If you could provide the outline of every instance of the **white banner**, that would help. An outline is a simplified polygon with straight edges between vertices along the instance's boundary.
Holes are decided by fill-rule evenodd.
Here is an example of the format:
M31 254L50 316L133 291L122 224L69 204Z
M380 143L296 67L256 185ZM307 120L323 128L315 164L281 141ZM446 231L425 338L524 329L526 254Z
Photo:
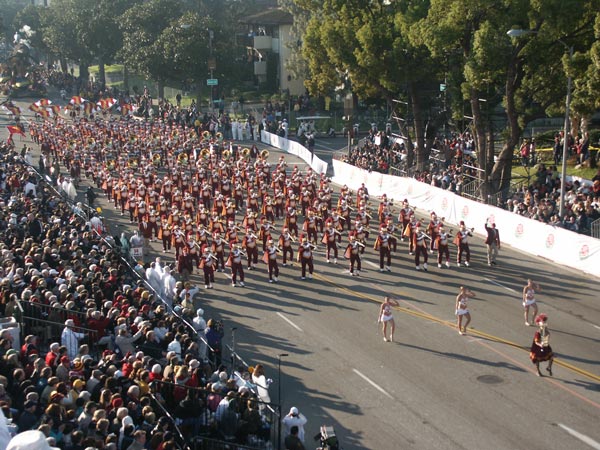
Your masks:
M364 170L337 160L333 160L334 175L333 182L340 185L346 185L353 190L357 190L363 182L372 196L380 196L384 193L398 205L406 198L410 205L429 212L435 211L439 217L444 217L444 222L456 225L463 220L468 228L474 227L477 233L485 235L484 225L488 219L496 224L500 234L501 242L530 254L542 257L554 262L600 277L600 240L548 225L493 206L483 204L465 198L448 191L419 182L414 179L393 176Z
M261 141L264 143L282 150L293 155L297 156L307 163L317 174L327 173L328 164L320 159L316 155L312 155L308 149L297 142L289 140L272 133L267 132L263 130L261 133Z

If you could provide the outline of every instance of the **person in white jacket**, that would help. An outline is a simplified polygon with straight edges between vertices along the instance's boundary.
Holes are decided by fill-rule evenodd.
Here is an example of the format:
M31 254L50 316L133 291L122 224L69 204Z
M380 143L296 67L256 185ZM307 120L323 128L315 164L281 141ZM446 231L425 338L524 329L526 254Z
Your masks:
M83 333L77 332L73 329L75 326L73 319L67 319L65 322L65 327L62 332L61 337L61 344L67 348L67 354L70 360L74 360L77 355L79 350L79 341L85 338L85 334Z
M298 438L304 443L305 434L304 425L308 422L305 416L299 412L298 408L292 407L289 413L281 420L285 428L285 436L290 435L292 426L297 426L299 431L298 432Z

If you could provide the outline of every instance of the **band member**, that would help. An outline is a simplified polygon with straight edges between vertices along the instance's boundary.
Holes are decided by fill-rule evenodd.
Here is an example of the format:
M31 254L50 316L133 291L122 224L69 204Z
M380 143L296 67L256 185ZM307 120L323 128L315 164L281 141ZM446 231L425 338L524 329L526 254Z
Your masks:
M397 244L398 240L395 235L395 234L398 230L394 223L393 224L393 219L394 218L390 217L386 220L385 224L389 235L389 239L390 245L392 251L395 252L397 251Z
M295 207L288 206L285 220L285 225L288 229L290 233L297 237L298 235L297 215Z
M529 316L529 310L531 306L533 310L532 318L536 318L538 311L538 307L536 302L535 295L536 291L541 291L540 285L528 278L527 283L523 289L523 302L522 302L524 309L525 325L530 327Z
M465 225L464 221L461 221L459 230L453 242L458 246L457 264L460 268L462 261L463 254L465 257L465 266L468 267L470 266L470 250L468 242L468 238L472 236L472 229L468 230Z
M409 239L409 255L414 255L414 246L415 240L414 238L416 230L416 226L418 222L414 214L410 215L408 223L404 229L403 236Z
M427 271L428 269L428 251L427 240L429 237L426 233L421 230L421 224L417 222L413 239L414 239L413 245L415 252L415 269ZM423 258L423 266L420 265L420 259L421 255Z
M438 268L442 268L442 262L445 258L445 264L448 269L450 265L449 244L450 232L445 231L444 225L440 223L440 225L438 229L436 241L435 245L437 249L438 255L437 262L438 260Z
M312 279L313 272L314 268L313 259L313 250L314 246L308 242L307 238L303 237L300 245L298 249L298 260L301 264L301 279L304 280L306 279L306 272L307 266L309 271L308 278Z
M433 253L435 249L435 245L440 224L442 224L442 222L437 216L435 212L432 212L430 216L431 218L427 229L427 233L431 239L430 240L430 253Z
M216 257L211 253L208 247L205 247L201 258L200 267L203 270L205 286L206 289L212 289L213 287L212 283L214 282L214 262L216 261Z
M352 222L350 218L351 208L347 203L345 200L341 200L339 207L338 206L339 213L341 217L341 223L342 229L345 224L348 230L349 231L350 231L352 226Z
M263 251L266 251L267 245L268 240L272 239L271 232L274 228L271 221L270 223L265 216L261 216L261 223L259 229L259 233L258 235L262 242L262 247Z
M355 223L353 232L356 240L362 244L361 251L359 253L364 254L365 249L366 245L366 233L361 222L357 220Z
M262 208L262 213L266 220L272 223L275 221L275 210L273 202L270 196L266 195L268 196L265 196Z
M277 253L281 251L275 245L272 239L268 239L267 246L265 252L265 258L268 265L269 283L278 282L279 270L277 259Z
M285 267L287 266L287 259L289 255L290 264L292 264L293 258L293 252L292 243L296 241L293 236L289 232L288 228L284 226L282 233L279 238L278 245L282 249L283 261L282 265Z
M235 218L236 208L235 203L232 199L228 199L225 205L223 210L223 214L229 223L229 221L231 221L235 222Z
M336 234L341 234L334 229L331 222L328 222L323 234L322 242L326 247L326 262L330 263L331 252L333 249L334 259L334 264L337 264L338 250L336 243Z
M144 246L150 245L148 244L152 241L152 229L148 221L148 217L147 214L144 214L139 223L138 228L144 238Z
M253 230L247 226L245 235L242 244L246 251L248 263L248 270L251 270L256 267L258 260L257 236L253 232Z
M398 307L399 303L394 299L389 298L387 295L381 305L378 317L378 323L382 324L383 341L388 342L393 342L393 337L395 329L395 324L392 313L392 307ZM387 333L387 328L389 322L390 328L390 336L388 340Z
M317 226L316 219L314 211L309 210L308 215L305 219L303 226L303 231L307 233L309 241L315 245L317 244Z
M215 233L213 237L213 241L211 247L212 252L216 259L216 263L215 265L218 272L225 272L225 262L224 258L225 246L225 241L221 237L220 233Z
M403 202L403 206L400 211L398 220L402 225L402 229L405 230L411 220L411 218L414 214L414 210L410 207L407 198ZM402 240L403 242L407 236L403 235Z
M275 188L274 195L274 207L275 215L277 219L280 219L284 217L284 200L285 196L284 196L283 192L281 192L279 188Z
M384 272L386 269L389 273L391 270L391 256L389 236L386 226L382 226L378 235L375 242L374 249L379 251L380 272ZM384 266L384 261L385 263L385 269Z
M343 219L339 213L339 210L334 210L328 218L327 217L326 224L331 223L332 228L337 231L338 231L337 236L337 242L341 244L341 240L343 227L342 223L344 219Z
M185 246L185 236L183 232L177 227L178 228L174 228L174 232L172 234L172 244L175 248L175 259L178 259L179 255L181 251Z
M457 317L457 326L460 334L463 335L467 333L467 327L470 323L471 319L470 313L468 309L467 302L469 298L473 298L476 296L474 292L467 288L461 285L459 293L456 298L455 309L455 314ZM463 315L466 319L466 323L462 326Z
M239 244L233 243L231 247L231 251L228 259L230 263L231 267L232 275L232 286L236 287L237 278L239 275L239 284L241 287L245 287L244 280L244 274L242 260L243 256L243 252Z
M344 254L345 258L350 259L350 274L353 276L359 276L359 274L362 269L361 265L360 250L365 245L357 241L353 233L349 234L349 243ZM356 265L356 270L354 269Z
M537 370L537 376L542 376L539 366L540 362L548 361L548 365L546 369L550 376L552 376L552 368L554 356L551 346L549 344L550 333L547 326L547 322L548 318L546 314L541 314L535 318L535 324L539 327L534 336L530 351L530 358Z
M163 252L165 253L171 250L172 246L171 235L171 227L166 220L161 221L161 226L159 230L159 237L162 241L163 247Z
M257 232L256 214L252 211L248 209L245 217L244 218L242 223L245 228L250 228L252 231Z

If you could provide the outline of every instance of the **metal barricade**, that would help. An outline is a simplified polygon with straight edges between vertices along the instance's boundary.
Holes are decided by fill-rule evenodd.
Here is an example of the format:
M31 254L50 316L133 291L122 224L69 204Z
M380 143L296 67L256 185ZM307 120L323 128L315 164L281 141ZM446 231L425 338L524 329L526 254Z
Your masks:
M590 233L591 237L598 239L600 239L600 219L596 219L598 220L593 221L590 226Z

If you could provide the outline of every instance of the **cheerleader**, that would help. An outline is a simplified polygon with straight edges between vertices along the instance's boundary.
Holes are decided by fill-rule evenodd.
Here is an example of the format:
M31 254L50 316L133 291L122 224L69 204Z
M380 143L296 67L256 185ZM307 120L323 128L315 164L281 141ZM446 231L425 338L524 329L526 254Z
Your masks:
M551 346L549 344L550 333L547 327L547 322L548 318L546 314L541 314L534 319L539 328L535 333L530 352L530 358L537 370L537 376L542 376L539 365L542 362L547 361L548 365L546 369L550 376L552 376L552 368L554 356Z
M476 296L474 292L467 288L461 285L459 293L456 298L455 309L455 314L457 317L457 325L459 332L459 334L464 335L467 331L467 327L471 320L471 318L467 303L468 299ZM466 323L462 326L463 317L465 317Z

